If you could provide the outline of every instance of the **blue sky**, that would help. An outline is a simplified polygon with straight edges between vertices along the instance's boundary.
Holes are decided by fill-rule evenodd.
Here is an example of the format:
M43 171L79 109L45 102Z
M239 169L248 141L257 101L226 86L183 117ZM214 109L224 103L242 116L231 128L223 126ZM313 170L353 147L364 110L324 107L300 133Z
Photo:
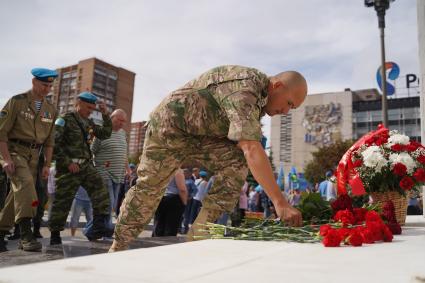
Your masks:
M308 80L310 93L341 91L345 88L358 89L376 87L375 74L380 62L379 33L376 14L373 9L364 7L362 0L306 0L290 1L282 0L246 1L236 0L144 1L81 0L69 1L45 0L12 1L0 0L0 63L0 105L10 97L30 88L30 69L34 67L56 68L72 64L93 56L135 72L136 78L133 112L133 122L147 119L150 111L170 92L211 67L226 64L239 64L257 68L270 75L289 69L301 71ZM388 61L396 61L401 69L401 75L408 73L418 73L418 57L416 0L396 0L387 13L386 44Z

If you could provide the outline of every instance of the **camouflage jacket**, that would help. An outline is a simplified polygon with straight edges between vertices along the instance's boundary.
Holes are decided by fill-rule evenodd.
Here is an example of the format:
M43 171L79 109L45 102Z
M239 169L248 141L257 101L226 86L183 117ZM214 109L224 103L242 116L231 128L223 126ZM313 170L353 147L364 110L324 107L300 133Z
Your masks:
M84 159L88 160L92 158L90 148L90 144L95 136L100 139L106 139L110 137L112 130L112 123L110 117L107 115L102 115L103 121L103 126L96 125L92 120L83 118L75 112L70 112L58 118L55 123L55 138L54 157L58 170L61 168L67 168L69 164L73 162L72 159ZM84 131L84 134L81 128L79 125L81 125Z
M189 82L181 88L173 92L151 113L150 120L151 127L165 134L187 134L191 136L199 136L226 137L232 141L247 140L261 140L261 130L260 119L263 114L263 109L267 102L269 80L267 76L256 69L239 66L221 66L208 71L197 78Z

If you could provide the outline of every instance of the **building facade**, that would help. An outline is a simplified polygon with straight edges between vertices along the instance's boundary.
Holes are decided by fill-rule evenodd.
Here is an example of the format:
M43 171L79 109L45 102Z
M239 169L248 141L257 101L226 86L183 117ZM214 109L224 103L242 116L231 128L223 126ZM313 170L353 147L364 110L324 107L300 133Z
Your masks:
M64 67L57 69L59 74L58 78L55 82L50 95L52 100L57 107L60 115L74 110L75 99L78 94L84 91L90 91L106 103L107 107L110 112L117 108L123 109L128 114L128 122L124 128L129 132L132 113L132 109L134 90L135 73L125 69L110 64L95 58L91 58L80 61L74 65ZM94 119L101 119L100 113L96 112L92 115Z
M141 121L143 122L137 122L131 123L131 126L129 140L129 155L132 157L137 154L141 154L143 147L145 136L146 128L146 121Z
M285 172L289 172L294 165L298 172L303 172L306 165L312 158L312 153L320 147L331 144L337 140L358 139L366 133L376 129L378 124L382 123L381 104L381 97L376 89L370 89L353 91L348 89L342 92L325 93L308 95L302 106L286 115L279 115L271 118L271 149L273 153L273 163L277 169L282 164ZM388 99L389 129L396 130L409 136L413 139L421 141L419 96L408 97L396 97Z

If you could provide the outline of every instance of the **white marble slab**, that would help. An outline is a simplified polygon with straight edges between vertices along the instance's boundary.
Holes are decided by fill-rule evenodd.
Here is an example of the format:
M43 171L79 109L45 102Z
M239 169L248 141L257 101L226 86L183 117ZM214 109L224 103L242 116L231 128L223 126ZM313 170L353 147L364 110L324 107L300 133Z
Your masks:
M278 242L263 242L220 240L209 240L127 251L118 253L96 255L0 269L0 282L59 282L63 283L92 282L150 282L154 283L163 282L253 282L257 283L270 282L341 282L345 283L376 282L425 282L414 279L417 277L425 280L425 218L419 217L408 217L408 223L401 236L395 236L393 243L381 243L359 247L325 248L320 244L302 244Z

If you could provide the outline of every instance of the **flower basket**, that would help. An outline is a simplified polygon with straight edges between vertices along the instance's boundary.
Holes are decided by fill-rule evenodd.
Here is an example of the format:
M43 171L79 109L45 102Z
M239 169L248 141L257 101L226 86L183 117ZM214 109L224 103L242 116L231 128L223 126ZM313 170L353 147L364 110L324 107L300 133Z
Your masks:
M404 225L406 220L407 208L408 202L406 197L397 192L391 191L387 191L389 192L371 192L370 194L372 197L374 203L380 203L382 207L386 202L390 200L392 201L394 205L397 222L401 225Z

